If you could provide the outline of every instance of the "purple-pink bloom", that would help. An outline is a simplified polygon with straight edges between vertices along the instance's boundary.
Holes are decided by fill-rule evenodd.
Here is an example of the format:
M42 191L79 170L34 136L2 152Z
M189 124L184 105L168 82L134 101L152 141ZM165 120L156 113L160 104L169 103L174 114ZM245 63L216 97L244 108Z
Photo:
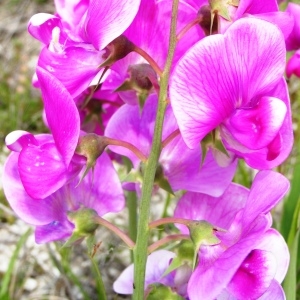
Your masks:
M19 174L25 189L32 198L39 199L47 197L59 188L80 171L84 164L85 159L81 158L74 154L76 149L80 133L80 117L76 106L71 96L61 82L48 72L38 67L37 74L39 78L45 110L46 119L53 136L43 135L34 136L29 133L17 131L8 135L6 139L6 144L10 150L20 152L18 163Z
M197 220L205 220L218 227L225 228L227 232L216 232L217 237L221 240L220 244L213 246L201 246L199 253L199 262L189 281L187 292L190 299L221 299L226 296L230 299L266 299L260 297L269 292L270 299L284 299L283 291L281 297L275 298L273 293L278 296L278 289L282 290L279 285L286 274L289 260L289 254L287 246L281 235L275 230L270 228L272 220L269 211L279 202L289 189L289 182L285 177L272 171L261 171L256 175L250 191L243 187L232 183L220 198L214 198L203 194L187 193L180 199L175 212L175 217ZM187 228L183 225L177 225L183 233L188 233Z
M295 3L288 3L288 5L286 11L291 14L294 18L294 26L293 26L291 34L289 36L286 41L286 47L288 51L300 49L300 5Z
M124 200L123 191L117 174L106 152L98 159L94 169L94 174L91 172L83 179L79 186L77 186L81 176L77 176L57 190L41 200L34 199L28 195L23 186L18 169L19 153L12 153L8 158L5 164L2 181L6 198L12 208L21 219L28 223L36 227L35 236L37 243L44 243L56 240L65 240L71 236L74 229L74 225L68 218L67 213L78 210L83 207L95 210L100 217L109 212L117 212L123 209L124 205ZM38 188L41 184L38 180L34 183ZM51 169L48 169L49 176L51 176Z
M182 189L206 193L211 195L218 196L222 194L231 181L235 172L236 166L236 160L231 161L227 167L220 167L215 160L211 151L209 151L201 167L201 151L200 147L196 149L189 149L183 141L179 134L168 144L163 148L159 160L159 162L165 176L174 191ZM122 140L131 143L135 146L147 156L149 155L153 136L155 119L157 107L157 96L153 94L149 96L141 114L139 107L126 104L121 107L112 117L108 123L105 131L105 135L111 138ZM165 118L163 127L162 140L165 140L171 134L178 129L177 124L170 106L168 106L165 114ZM119 154L127 156L133 163L134 168L138 168L140 161L131 151L124 147L112 146L108 146L111 150ZM222 176L219 175L221 171Z
M92 0L89 4L87 10L76 27L76 32L70 32L70 26L63 27L71 22L68 18L64 23L58 17L45 14L38 14L33 16L29 22L28 29L31 34L45 45L40 54L38 65L43 68L53 73L66 87L73 97L80 95L91 83L98 73L102 73L100 66L104 61L105 47L116 38L123 33L133 20L138 10L140 2L139 0L132 0L128 1L120 0L106 1ZM62 16L69 18L69 14L62 14Z
M188 147L193 148L197 147L200 141L211 131L219 127L222 139L227 149L244 158L251 167L261 169L273 168L283 162L291 151L293 140L290 106L287 88L283 76L285 65L285 44L282 34L277 27L267 22L253 18L245 18L237 21L222 35L221 34L210 36L200 41L189 50L178 63L172 75L170 86L170 100L183 138Z

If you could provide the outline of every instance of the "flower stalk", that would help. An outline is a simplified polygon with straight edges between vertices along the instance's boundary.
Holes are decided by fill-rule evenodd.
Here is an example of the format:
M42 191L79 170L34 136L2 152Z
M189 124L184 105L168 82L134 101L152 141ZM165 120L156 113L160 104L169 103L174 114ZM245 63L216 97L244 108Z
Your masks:
M176 24L178 9L178 4L179 0L173 0L172 15L170 35L169 48L166 64L160 80L160 90L158 107L151 152L148 161L145 165L145 171L143 180L144 184L142 188L141 202L136 245L134 248L134 285L135 287L133 295L133 300L139 300L144 298L145 274L145 270L147 258L147 247L149 235L149 226L148 226L150 211L150 203L155 175L161 150L161 144L162 130L165 110L167 105L167 100L168 84L172 60L174 55L176 44Z

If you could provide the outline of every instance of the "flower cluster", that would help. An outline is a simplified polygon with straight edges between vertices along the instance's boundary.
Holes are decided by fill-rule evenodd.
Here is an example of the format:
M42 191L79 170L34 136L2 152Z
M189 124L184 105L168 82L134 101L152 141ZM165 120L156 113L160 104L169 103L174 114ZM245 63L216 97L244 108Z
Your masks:
M129 190L141 195L141 216L147 188L153 196L160 188L180 198L167 222L176 223L180 234L169 236L185 240L178 244L174 252L156 249L168 241L168 236L148 247L149 254L145 268L145 284L141 289L150 300L173 295L185 299L286 299L280 284L287 271L289 255L286 243L278 232L271 228L272 220L270 210L282 199L289 189L289 182L284 176L271 170L285 161L293 147L293 136L290 101L284 74L286 66L286 50L296 50L300 48L300 6L290 4L285 12L280 12L276 0L259 1L185 0L177 1L178 7L169 0L55 0L56 15L40 13L33 16L28 23L28 31L42 46L32 84L41 91L44 107L44 120L51 133L34 135L20 130L10 133L6 138L6 145L12 151L5 164L3 179L4 190L8 201L19 217L35 227L36 242L65 241L74 236L81 238L93 233L97 227L78 233L80 225L77 216L89 209L93 213L85 215L88 220L105 226L102 215L123 210L125 203L124 192ZM250 189L232 182L239 159L258 171ZM116 281L113 289L120 294L133 294L135 265L130 265ZM287 65L287 75L296 74L300 77L299 49ZM121 182L115 167L125 165L123 157L129 158L132 169L126 178ZM113 226L107 226L127 242L126 234ZM171 65L171 42L175 34L176 44ZM151 222L146 231L143 225L138 227L139 235L148 234ZM128 240L134 251L140 242ZM155 221L157 225L165 224L165 219ZM159 130L159 116L162 112L163 116ZM141 218L147 225L149 220Z

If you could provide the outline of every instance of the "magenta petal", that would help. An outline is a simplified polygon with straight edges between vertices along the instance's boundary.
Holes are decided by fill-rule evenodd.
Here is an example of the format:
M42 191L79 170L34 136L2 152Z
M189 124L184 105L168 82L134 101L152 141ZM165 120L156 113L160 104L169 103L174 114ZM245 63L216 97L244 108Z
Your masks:
M276 271L276 261L274 256L270 252L266 251L256 250L252 250L243 262L233 277L227 288L237 299L256 299L264 293L268 289L272 282Z
M52 39L52 30L56 27L62 28L61 22L59 18L53 15L44 13L38 13L31 17L28 24L28 30L29 32L32 36L46 45L49 45Z
M292 32L286 41L286 46L288 51L300 49L300 5L298 4L289 2L286 11L289 13L294 17L295 23L294 21L294 26Z
M247 189L236 184L231 184L225 191L223 195L217 198L209 196L204 194L188 192L181 197L175 209L174 216L180 218L184 218L194 220L205 220L216 226L226 229L228 229L234 220L237 213L240 210L245 206L249 192ZM184 233L188 234L188 229L183 225L177 225L178 228Z
M38 66L48 71L60 81L74 98L86 90L101 69L99 69L99 65L103 62L102 53L96 50L91 45L81 44L74 46L70 46L63 50L63 52L56 53L51 51L45 47L41 52L39 57Z
M291 77L293 74L297 76L298 77L300 77L300 50L299 50L295 52L289 60L287 64L286 71L288 77Z
M228 128L234 137L243 145L251 149L260 149L268 145L274 139L282 125L285 117L287 109L283 101L272 97L262 97L259 101L258 105L254 108L238 109L235 112L228 122Z
M162 277L164 273L168 267L171 261L176 255L172 252L165 250L159 250L149 254L146 265L145 288L149 285L153 283L159 283L168 284L167 279ZM131 265L125 269L114 283L113 287L114 291L120 294L133 294L133 275L134 267L135 266Z
M19 152L25 147L30 146L38 146L38 142L32 134L28 132L20 130L18 130L12 132L6 136L5 141L6 146L12 151Z
M253 14L258 14L272 12L277 12L278 10L278 5L276 0L266 0L262 2L263 1L257 0L241 0L239 3L238 8L236 14L237 17L241 17L242 15L246 13Z
M273 89L281 78L285 65L285 47L282 35L278 28L268 22L252 18L243 18L233 23L224 35L215 35L207 37L196 44L184 55L175 68L170 83L170 97L175 116L184 140L190 148L195 148L205 135L220 124L233 113L236 108L248 106L252 99ZM270 53L270 45L272 50ZM255 40L256 42L249 42Z
M22 150L20 154L18 163L20 176L25 189L30 196L35 199L42 199L50 195L61 187L72 175L76 175L80 169L79 166L76 167L70 164L69 168L66 167L64 162L54 143L50 143L37 147L28 147Z
M279 173L272 171L260 171L254 179L250 192L247 203L245 207L245 212L242 221L245 227L249 225L259 214L269 212L283 197L288 191L290 186L288 179Z
M268 219L262 216L257 218L253 226L242 239L222 253L219 258L217 258L211 266L207 268L202 268L200 263L193 273L188 284L188 295L191 300L202 299L215 299L227 286L238 269L252 249L255 249L259 241L258 237L264 232L269 225Z
M71 96L59 80L58 80L48 72L37 66L37 73L41 87L45 108L48 124L52 132L54 140L58 149L62 156L64 163L68 166L74 154L78 141L80 129L80 117L76 106Z
M96 49L100 50L107 46L110 42L122 34L127 28L133 20L138 10L140 4L140 0L106 0L102 1L92 0L90 4L84 26L82 30L82 34L86 39L87 41L92 43Z
M24 188L21 182L18 170L18 163L19 153L12 153L7 159L4 168L2 180L5 196L11 207L21 219L28 223L32 225L43 225L47 224L53 220L53 213L51 209L48 208L51 206L51 201L49 198L42 200L36 200L29 197ZM34 185L40 187L35 180Z

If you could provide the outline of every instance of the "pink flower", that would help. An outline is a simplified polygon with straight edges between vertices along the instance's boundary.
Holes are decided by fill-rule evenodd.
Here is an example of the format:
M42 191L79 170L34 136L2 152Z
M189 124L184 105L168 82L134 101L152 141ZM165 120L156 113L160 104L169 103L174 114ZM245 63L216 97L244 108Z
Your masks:
M290 106L288 93L283 75L285 64L285 46L282 34L275 26L267 22L252 18L245 18L237 21L222 35L209 36L196 44L186 53L176 66L171 79L170 88L170 99L183 139L190 148L198 147L198 143L211 131L218 127L227 149L244 158L251 167L261 169L272 168L283 162L291 151L293 140Z

